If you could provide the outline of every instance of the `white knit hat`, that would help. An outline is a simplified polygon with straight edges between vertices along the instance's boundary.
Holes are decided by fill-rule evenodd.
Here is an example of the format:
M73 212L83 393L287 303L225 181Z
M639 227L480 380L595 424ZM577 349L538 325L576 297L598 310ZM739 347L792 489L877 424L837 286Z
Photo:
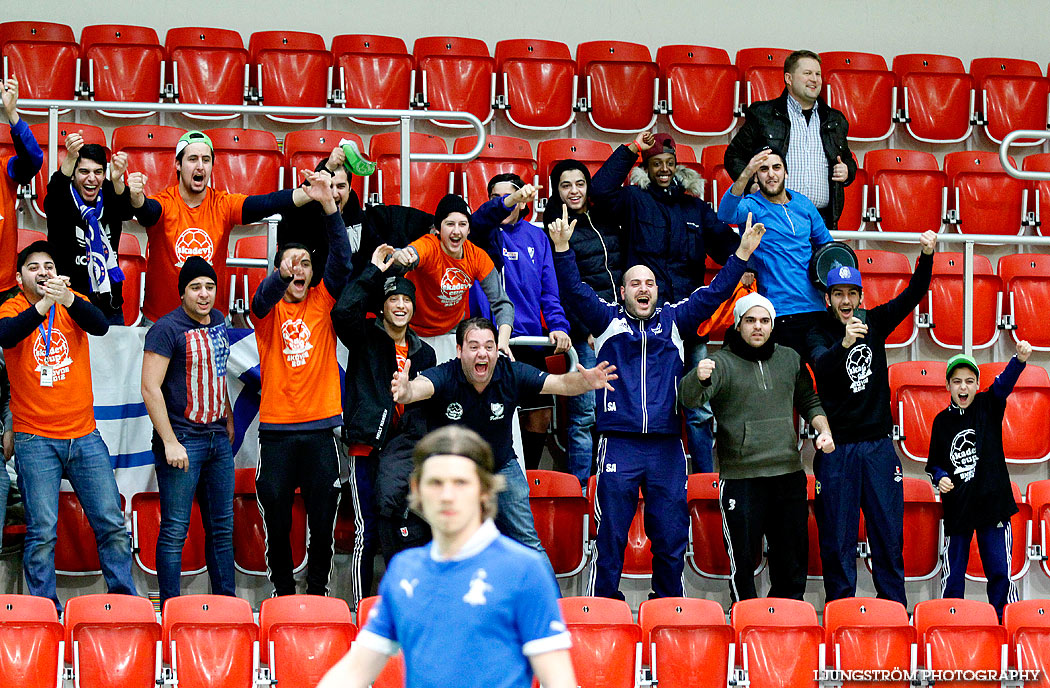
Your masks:
M734 306L734 327L739 327L740 320L747 311L756 306L764 307L768 312L771 320L775 320L776 316L776 312L771 302L765 297L756 292L754 292L739 299Z

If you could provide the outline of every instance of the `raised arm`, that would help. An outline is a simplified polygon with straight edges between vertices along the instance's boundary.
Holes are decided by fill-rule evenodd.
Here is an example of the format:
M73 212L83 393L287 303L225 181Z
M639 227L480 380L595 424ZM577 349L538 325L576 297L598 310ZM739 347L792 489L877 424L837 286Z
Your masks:
M920 242L922 249L917 262L915 270L904 290L884 305L878 307L873 311L881 311L885 314L886 324L886 331L890 332L908 316L925 296L928 292L932 277L933 257L937 239L937 232L927 231L920 235Z
M1029 342L1023 340L1016 343L1016 354L1010 360L1004 369L995 379L991 387L991 391L1000 401L1004 403L1016 384L1033 350Z
M259 318L264 318L270 311L283 297L302 261L309 260L309 251L299 248L290 248L284 252L280 266L264 279L256 291L251 304L252 313Z
M420 374L409 380L409 374L412 360L406 360L405 366L399 371L394 374L391 384L391 392L394 402L406 405L417 402L426 400L433 396L435 389L433 382L425 375Z
M726 149L724 156L724 164L727 172L732 179L736 180L744 170L756 149L764 139L757 123L759 118L753 114L753 107L748 107L744 123L741 128L733 137Z
M352 352L363 344L363 335L370 307L375 305L385 273L391 264L390 259L395 249L384 243L374 251L370 263L355 280L344 288L332 312L332 320L337 337Z
M580 276L574 253L569 246L569 241L575 228L576 220L568 222L568 208L563 206L563 216L550 224L548 230L554 247L553 262L561 300L592 333L600 333L608 326L618 309L614 304L608 304L601 300L590 286L583 282Z
M43 160L43 154L27 123L21 119L17 112L18 88L18 80L12 77L7 79L3 84L2 102L3 108L11 129L12 140L16 155L8 162L7 175L18 184L29 184L42 166Z
M592 390L606 389L610 391L615 391L610 382L619 378L615 373L616 367L603 360L593 368L587 369L578 364L577 371L558 375L549 375L545 378L541 393L563 396L576 396Z
M629 145L622 145L616 148L604 164L593 175L588 193L593 200L603 204L616 216L626 211L626 199L627 189L623 184L637 160L639 152L650 149L655 143L655 137L650 131L640 133Z

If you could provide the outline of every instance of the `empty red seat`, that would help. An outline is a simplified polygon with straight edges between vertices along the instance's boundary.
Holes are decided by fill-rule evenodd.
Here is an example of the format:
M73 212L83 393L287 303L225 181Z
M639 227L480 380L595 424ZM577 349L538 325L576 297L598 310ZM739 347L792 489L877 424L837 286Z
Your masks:
M904 254L891 251L873 250L856 250L857 258L863 281L863 306L867 309L872 309L889 301L901 293L907 287L912 275L912 264ZM886 340L886 348L896 348L909 345L918 335L914 316L902 321Z
M549 184L550 172L554 165L561 160L570 159L576 160L584 164L592 175L600 168L612 153L612 147L607 143L587 139L571 138L563 139L550 139L538 142L536 149L538 164L538 175L539 183L545 187ZM552 188L546 191L553 192Z
M816 613L812 605L804 601L776 598L756 598L737 602L731 609L731 624L736 631L738 647L747 644L741 651L741 663L752 688L792 688L812 684L814 675L820 667L820 647L824 640L824 630L817 622Z
M847 51L832 51L821 53L824 98L830 106L841 111L849 123L849 139L857 141L878 141L889 137L894 130L897 107L896 76L888 69L884 58L878 54Z
M141 313L142 295L146 265L145 258L140 254L126 254L118 251L118 264L124 275L124 280L122 290L123 301L122 310L125 326L136 326L139 322ZM126 235L122 233L122 239Z
M1007 463L1039 463L1050 459L1050 423L1033 422L1033 419L1050 418L1050 380L1045 367L1036 364L1026 365L1008 398L1006 411L1003 422L1003 447ZM1006 367L1006 362L980 364L980 379L982 389L988 389L994 380Z
M579 481L574 475L552 471L530 470L526 475L530 492L529 501L537 532L557 577L571 577L581 572L586 564L587 558L589 503L581 491Z
M287 688L313 688L331 667L349 651L358 630L351 620L351 612L345 601L339 598L310 595L289 595L264 600L260 606L259 619L261 652L262 660L268 663L270 679Z
M53 688L62 684L64 629L59 620L53 601L49 599L25 594L2 594L0 598L0 684L25 688Z
M505 110L507 119L516 127L533 130L555 130L567 128L575 119L574 107L577 99L576 65L566 44L558 41L531 39L508 39L497 42L494 53L498 85L501 90L496 102Z
M268 131L250 129L221 128L204 131L212 140L214 148L214 158L211 184L213 188L241 194L263 194L277 190L280 184L283 159L274 134Z
M81 72L80 47L70 26L64 24L36 21L14 21L0 23L0 53L3 59L3 71L5 78L16 77L19 83L19 95L21 99L62 100L73 100L77 95L82 77ZM23 114L46 115L48 110L27 109L19 107L18 111ZM69 109L60 109L59 114L68 113Z
M728 677L733 668L735 632L726 622L724 611L720 604L711 600L691 598L660 598L643 601L638 610L638 621L642 631L642 664L650 666L653 682L684 688L714 688L726 686Z
M187 688L206 688L217 685L242 686L251 685L258 667L257 629L251 607L246 600L228 596L202 594L173 597L165 602L163 610L163 628L164 652L172 668L177 685Z
M181 104L244 105L249 80L248 63L248 53L238 32L227 29L196 27L169 28L164 42L172 65L171 81L175 100ZM198 113L186 112L187 117L204 120L224 120L239 117L234 113Z
M1015 502L1019 510L1011 518L1011 549L1010 578L1015 581L1020 580L1029 570L1028 548L1032 541L1032 507L1024 501L1018 485L1011 480L1011 486ZM970 541L969 557L965 576L967 580L987 583L976 537ZM1004 421L1004 446L1006 443L1006 425ZM982 382L987 371L982 367ZM990 384L989 380L984 384Z
M64 619L66 643L66 662L72 662L77 685L86 688L133 688L160 684L161 626L157 621L152 602L144 597L114 594L90 594L71 597L65 607Z
M155 29L147 27L108 24L84 26L81 36L82 52L87 73L88 94L92 100L126 102L158 102L164 97L165 71L164 63L166 56ZM154 111L136 112L99 110L100 114L120 118L132 118L153 115Z
M730 580L731 576L731 564L726 551L721 513L718 474L714 473L689 475L687 483L687 500L690 518L689 545L686 554L686 561L696 574L705 578ZM761 549L753 554L756 576L764 565Z
M369 158L378 164L377 172L366 179L366 192L369 198L379 203L390 205L409 205L431 213L441 198L452 190L452 165L448 163L422 162L411 162L411 198L402 199L401 190L401 156L400 133L392 132L372 135L370 142ZM448 152L445 142L439 137L413 132L410 141L411 151L444 154Z
M60 491L58 497L58 514L54 562L56 573L74 576L92 576L102 574L95 537L87 516L75 492L69 491ZM123 514L125 503L121 495L120 508Z
M959 232L965 234L995 234L1013 236L1023 234L1028 193L1025 181L1006 175L997 153L974 151L959 151L945 154L944 168L950 188L949 201L953 208L949 213L950 222L957 226Z
M1001 661L1006 657L1003 646L1007 639L1005 629L999 624L995 609L986 602L962 599L936 599L920 602L914 606L913 621L919 641L919 651L926 669L959 672L960 681L938 681L938 686L950 686L954 688L981 686L988 688L1000 685L998 681L975 682L962 680L963 670L997 672L1005 669Z
M898 79L902 92L901 99L902 103L903 121L910 135L918 141L930 143L956 143L966 140L971 135L975 96L973 80L958 57L932 54L906 54L893 57L892 68Z
M30 125L30 130L43 151L43 161L41 169L34 178L32 184L32 207L42 217L46 217L44 202L47 194L47 183L50 179L49 142L48 123ZM67 152L64 144L67 136L72 133L79 133L86 144L96 144L107 148L105 132L100 127L84 124L60 122L58 126L57 146L58 158L55 162L55 170L59 167L66 156Z
M916 637L915 630L910 624L906 608L898 602L886 599L860 598L844 598L829 602L824 606L823 621L826 637L826 653L836 670L845 671L874 670L907 672L915 669L912 660L912 652Z
M405 669L403 653L399 652L396 656L390 658L373 683L373 688L403 688L405 684ZM358 603L356 614L357 628L362 629L366 626L367 620L373 607L379 598L373 596L364 598Z
M526 184L533 184L536 174L536 165L529 142L524 139L514 137L490 135L486 137L481 153L473 161L459 164L459 193L464 197L471 208L476 209L488 199L487 184L496 174L511 173L519 175ZM468 153L477 143L477 136L469 136L455 140L453 148L453 153ZM546 180L540 180L541 187L547 188Z
M730 176L726 169L724 161L727 144L705 146L701 152L700 161L706 176L709 193L706 197L710 199L713 208L717 210L718 205L722 197L735 181Z
M728 134L736 124L737 111L739 107L738 72L726 51L720 48L688 45L669 45L658 48L656 59L663 80L662 94L667 103L670 124L680 132L696 136L718 136Z
M1032 510L1033 541L1039 544L1043 555L1040 563L1045 574L1050 577L1050 560L1045 556L1050 546L1050 542L1047 537L1050 532L1050 480L1045 479L1030 482L1026 489L1026 502Z
M746 48L736 51L735 62L741 78L743 105L748 106L757 101L771 100L779 96L785 88L783 65L792 51L787 49L769 48Z
M235 472L235 488L233 504L234 526L233 546L234 550L234 564L237 570L246 574L258 576L267 576L265 553L266 548L265 531L256 494L254 468L238 468ZM301 571L306 566L306 512L304 503L300 494L296 494L292 504L292 524L290 532L293 572ZM246 239L242 237L237 244Z
M1045 236L1041 222L1041 217L1046 217L1050 224L1050 180L1029 181L1031 191L1036 195L1026 206L1026 220L1035 226L1037 234ZM1050 154L1046 153L1027 155L1022 162L1022 169L1026 171L1033 171L1050 173Z
M417 94L422 94L422 102L426 110L451 111L463 111L473 114L483 123L488 123L493 115L493 104L495 100L495 64L484 41L478 39L450 36L437 36L416 39L413 48L416 71L413 91ZM433 123L443 127L466 128L474 125L461 121L432 119Z
M972 59L970 71L980 93L979 108L985 133L994 143L1001 143L1007 134L1013 130L1028 129L1042 130L1047 127L1048 115L1048 95L1050 91L1050 81L1043 74L1039 65L1033 61L1018 59L990 57ZM1044 139L1017 139L1012 145L1041 145Z
M928 479L905 477L903 483L904 500L903 523L903 556L905 581L924 581L932 579L940 570L941 529L942 507L935 494L933 486ZM866 560L866 565L871 569L871 560L869 556Z
M37 230L18 228L17 233L17 241L16 248L19 252L35 241L47 241L47 234Z
M142 570L151 575L157 575L157 565L156 550L161 521L160 496L158 492L140 492L133 495L131 500L132 522L132 550L135 561ZM186 539L182 549L181 570L182 575L191 575L203 573L207 567L205 555L205 536L200 509L195 497L192 506L189 527Z
M303 182L302 172L313 170L321 159L327 158L341 140L349 140L356 143L360 151L366 150L359 135L348 132L318 129L320 130L298 130L286 133L283 144L284 166L290 171L290 177L284 185L285 188L294 188ZM351 175L350 188L357 193L359 200L363 202L364 194L364 177L357 175Z
M861 231L865 222L864 191L868 183L867 170L861 169L855 153L851 153L857 167L854 181L844 188L844 199L843 208L837 223L837 230L842 231Z
M637 685L641 648L641 629L634 621L629 607L624 601L597 597L565 597L558 600L561 612L572 638L571 654L577 685L581 688L632 688Z
M1004 316L1008 313L1015 329L1011 330L1014 340L1028 340L1036 350L1050 350L1050 332L1045 327L1045 304L1050 303L1050 254L1012 254L1000 257L997 272L1004 286Z
M927 461L930 441L930 430L934 417L950 403L950 396L945 385L946 364L942 361L905 361L891 364L887 370L891 394L891 409L895 424L895 439L901 452L910 459L923 462Z
M937 252L934 257L933 277L926 309L931 324L929 332L933 341L944 348L959 349L963 347L964 331L963 316L964 312L963 253ZM973 259L973 291L972 344L975 349L988 348L999 338L998 324L1000 320L1002 283L994 273L986 255L974 254Z
M128 172L143 172L148 177L145 189L147 195L152 196L177 182L174 162L175 148L179 138L187 131L181 128L156 125L129 125L115 128L112 135L112 149L117 152L126 152L128 156Z
M591 41L580 43L577 48L577 71L582 83L590 123L599 130L617 133L632 133L649 129L655 124L659 73L648 48L641 44L618 41Z
M1003 620L1011 653L1016 652L1012 666L1021 671L1038 671L1037 680L1026 680L1024 685L1036 688L1047 688L1050 684L1050 624L1050 607L1046 600L1034 599L1010 603L1005 607Z
M876 223L877 230L891 232L939 232L945 220L947 197L947 177L940 169L936 158L932 153L898 149L868 151L864 156L864 167L868 175L866 194L866 219Z
M241 305L246 310L250 307L250 303L259 285L268 274L268 270L264 268L230 268L231 282L230 301L233 306ZM270 259L266 235L255 236L240 237L235 240L233 256L237 258L247 258ZM256 571L261 569L250 569Z
M332 52L339 77L336 82L343 91L344 106L348 108L390 109L407 109L412 98L412 81L413 63L402 38L373 35L356 35L344 34L333 37ZM400 120L351 116L350 120L361 124L374 125L396 124Z
M327 49L323 38L318 34L295 31L262 31L253 33L249 40L249 54L251 63L255 68L252 76L258 102L265 106L304 107L323 108L328 106L332 85L332 54ZM282 122L315 122L321 120L323 116L266 115L272 120Z

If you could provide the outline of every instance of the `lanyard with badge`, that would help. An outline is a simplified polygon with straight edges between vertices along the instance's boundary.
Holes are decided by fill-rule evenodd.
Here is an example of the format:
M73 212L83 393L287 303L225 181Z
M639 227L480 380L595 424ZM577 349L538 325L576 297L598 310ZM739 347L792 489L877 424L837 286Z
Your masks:
M40 368L40 385L43 387L53 387L54 377L54 366L47 363L50 356L50 351L52 339L52 329L55 316L56 307L53 303L49 310L47 328L45 332L43 322L38 326L45 345L45 353L44 362Z

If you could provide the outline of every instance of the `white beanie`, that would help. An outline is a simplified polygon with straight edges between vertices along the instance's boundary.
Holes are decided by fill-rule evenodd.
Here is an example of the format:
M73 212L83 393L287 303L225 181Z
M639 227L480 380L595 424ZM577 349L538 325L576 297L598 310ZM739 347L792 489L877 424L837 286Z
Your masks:
M738 327L741 319L752 307L759 306L767 310L771 320L775 320L776 316L775 310L771 302L767 298L756 292L747 295L739 299L734 306L734 327Z

